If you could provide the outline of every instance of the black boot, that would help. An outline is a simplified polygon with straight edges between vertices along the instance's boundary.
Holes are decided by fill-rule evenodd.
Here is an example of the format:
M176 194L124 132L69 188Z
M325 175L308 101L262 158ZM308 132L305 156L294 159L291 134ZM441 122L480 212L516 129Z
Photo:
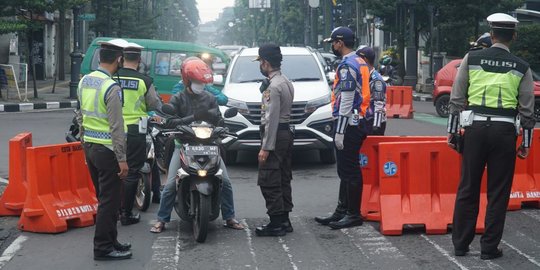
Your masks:
M363 220L360 214L360 203L362 191L362 183L358 182L348 182L347 185L347 193L348 207L347 214L343 218L338 221L330 222L329 225L332 229L339 229L363 225Z
M338 203L337 207L335 211L331 216L325 217L315 217L315 221L323 225L327 225L331 222L338 221L344 217L346 213L347 209L347 183L341 180L340 185L339 192Z
M286 212L284 216L284 218L282 224L283 229L288 233L293 232L293 228L291 222L289 218L289 213L291 212Z
M132 212L138 184L137 181L124 181L124 188L123 207L121 211L120 221L122 225L129 225L134 224L139 222L140 218L140 214L133 214Z
M282 214L280 215L270 215L270 223L266 225L260 226L262 227L257 227L255 231L257 236L282 236L286 235L286 230L285 232L282 222L283 224L284 215Z

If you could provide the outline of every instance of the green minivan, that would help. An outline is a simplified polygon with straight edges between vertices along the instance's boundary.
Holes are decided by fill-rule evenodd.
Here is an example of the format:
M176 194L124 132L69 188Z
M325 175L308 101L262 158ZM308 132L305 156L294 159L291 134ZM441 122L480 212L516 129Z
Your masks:
M139 71L146 74L154 79L154 85L165 102L169 100L173 86L181 79L180 67L184 59L191 56L196 56L210 59L215 76L220 79L216 79L216 86L222 89L223 77L226 73L230 59L223 51L193 43L144 39L124 39L130 42L134 42L144 47L141 57L142 59ZM86 53L81 66L81 74L85 75L93 71L98 67L99 57L99 47L98 42L113 39L113 38L100 37L93 40Z

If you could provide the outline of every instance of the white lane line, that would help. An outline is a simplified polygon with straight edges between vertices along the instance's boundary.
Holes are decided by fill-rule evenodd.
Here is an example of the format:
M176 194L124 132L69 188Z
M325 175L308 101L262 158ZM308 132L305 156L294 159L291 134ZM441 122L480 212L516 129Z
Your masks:
M0 182L5 184L9 184L9 181L6 179L0 177Z
M2 269L13 257L22 246L22 243L26 241L28 237L21 235L18 237L5 249L0 258L0 269Z
M252 237L252 233L250 229L249 230L249 225L247 224L245 219L242 219L241 222L243 224L244 228L244 230L246 233L248 244L248 245L252 259L253 262L256 270L258 270L258 265L254 248L253 249Z
M540 263L537 261L532 257L526 254L517 248L507 242L503 240L501 240L501 242L509 247L515 251L522 256L526 258L532 263L539 267L540 267Z
M180 240L180 224L178 224L177 229L177 231L175 239L176 243L175 246L174 265L175 268L173 269L177 269L178 267L180 256L181 245Z
M279 238L279 243L282 244L283 249L286 253L289 259L289 261L291 265L294 270L298 270L298 268L295 263L294 263L292 254L288 251L290 250L288 246L286 245L284 240L280 237Z
M420 236L432 245L442 254L449 260L455 264L461 269L464 270L468 270L468 268L461 264L452 256L444 249L440 246L428 238L426 235L422 234Z

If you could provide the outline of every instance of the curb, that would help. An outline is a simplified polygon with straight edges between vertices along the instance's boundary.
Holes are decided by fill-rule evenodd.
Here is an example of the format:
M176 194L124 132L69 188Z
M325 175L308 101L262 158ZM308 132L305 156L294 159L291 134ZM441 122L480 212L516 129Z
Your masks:
M9 104L0 104L0 112L17 112L35 110L46 109L50 109L73 108L77 108L77 101L75 100L73 101L50 102L27 103Z

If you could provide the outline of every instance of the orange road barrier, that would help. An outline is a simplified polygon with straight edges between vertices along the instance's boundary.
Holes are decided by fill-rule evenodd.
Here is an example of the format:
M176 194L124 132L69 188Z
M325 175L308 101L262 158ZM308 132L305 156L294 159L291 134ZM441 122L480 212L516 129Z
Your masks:
M90 180L90 176L86 166L82 145L78 142L27 148L27 166L28 190L23 210L18 225L19 230L44 233L57 233L66 231L68 227L83 227L93 225L97 209L97 200Z
M533 133L533 140L532 147L527 158L523 160L518 158L516 160L516 164L508 208L508 210L517 210L521 209L522 203L539 208L540 208L540 129L536 128ZM521 139L517 139L518 147L521 143Z
M371 221L380 221L379 181L379 164L378 160L379 152L379 143L388 142L428 141L446 141L448 137L442 136L368 136L362 145L359 155L360 165L362 169L363 183L363 192L361 202L361 213L364 218Z
M32 133L21 133L9 140L9 182L0 200L0 216L19 216L22 212L25 200L27 188L26 175L26 148L32 146Z
M385 235L401 235L404 224L425 224L426 234L443 234L447 232L447 226L452 223L456 194L460 179L460 158L458 154L447 146L446 141L430 141L422 142L379 143L379 150L380 202L381 206L380 217L380 232ZM483 233L486 203L485 182L483 181L482 193L476 231Z
M413 114L414 110L413 107L412 86L388 86L386 95L387 99L386 105L387 113L388 118L413 118Z

